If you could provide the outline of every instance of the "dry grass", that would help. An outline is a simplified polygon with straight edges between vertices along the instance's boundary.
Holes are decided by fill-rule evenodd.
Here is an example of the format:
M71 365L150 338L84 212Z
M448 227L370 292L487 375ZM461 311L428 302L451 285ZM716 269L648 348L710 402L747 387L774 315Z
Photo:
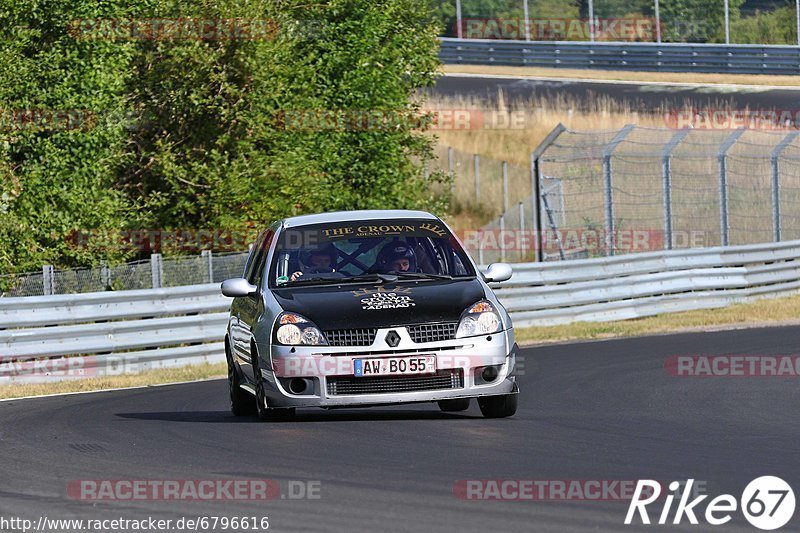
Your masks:
M0 399L68 393L93 391L183 382L225 377L227 372L225 363L213 364L206 363L202 365L188 366L176 368L154 370L139 374L101 377L40 384L16 384L4 386L0 386Z
M479 228L501 214L503 206L501 168L500 162L504 160L509 163L509 205L514 205L530 196L531 191L529 163L531 153L558 124L562 123L569 129L584 131L604 131L615 130L631 123L648 126L661 126L665 123L660 115L643 115L634 110L626 103L621 103L606 97L599 97L587 102L564 96L553 98L542 96L506 103L501 92L495 102L474 98L430 98L424 107L441 113L454 110L478 111L471 116L472 129L448 129L441 127L430 132L438 138L438 165L441 170L448 170L447 147L453 148L455 156L455 193L452 213L447 221L457 231ZM481 196L480 201L475 200L473 154L480 154ZM491 127L486 124L507 124L513 121L514 127ZM475 117L483 117L483 123Z
M528 344L538 344L563 341L639 336L643 335L687 331L706 331L716 329L725 329L796 324L800 323L800 294L787 297L763 299L713 310L701 310L668 314L633 320L597 323L581 322L557 326L516 328L515 331L518 342Z
M496 75L541 77L546 78L569 78L576 79L673 83L724 84L777 86L800 87L800 79L796 76L733 74L699 74L656 72L642 72L566 69L531 67L486 66L476 65L445 65L442 70L447 73L483 74Z
M627 124L637 124L645 126L664 126L664 119L659 115L643 115L634 110L626 103L620 103L608 97L599 96L587 102L564 96L553 98L542 96L506 103L501 92L494 106L485 99L463 97L453 98L430 98L425 107L434 110L476 110L486 117L498 118L502 115L509 115L514 122L515 127L480 127L473 129L435 129L430 133L437 136L440 145L471 154L475 153L491 158L523 166L528 165L530 154L560 122L569 129L584 131L605 131L618 129ZM448 160L440 158L440 165L446 165Z

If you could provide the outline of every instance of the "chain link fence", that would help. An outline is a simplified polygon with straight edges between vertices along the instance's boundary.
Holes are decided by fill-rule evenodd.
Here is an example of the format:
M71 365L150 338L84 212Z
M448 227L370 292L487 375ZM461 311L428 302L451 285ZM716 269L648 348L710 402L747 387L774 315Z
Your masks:
M512 202L496 219L481 228L476 253L484 262L530 260L532 251L541 250L536 259L549 260L595 257L671 249L752 244L800 239L800 139L798 131L741 129L729 130L649 128L630 125L618 130L598 132L577 132L558 127L532 157L530 173L538 198L515 199L524 209Z
M153 254L150 259L118 265L76 269L56 270L50 265L43 266L42 272L8 275L0 275L0 296L11 297L94 292L117 290L130 290L156 288L219 282L242 275L248 252L237 252L216 254L206 251L198 256L183 256L164 258L159 254Z
M800 131L739 129L731 130L651 128L630 125L618 130L591 132L570 131L559 125L531 156L531 165L516 165L440 145L438 161L439 169L452 175L453 213L465 213L473 220L489 220L458 232L465 247L480 264L585 258L673 249L752 244L800 239ZM46 265L41 272L0 276L0 296L25 296L139 289L219 282L242 274L247 252L216 254L206 251L199 256L162 257L157 253L147 260L112 266L58 271Z

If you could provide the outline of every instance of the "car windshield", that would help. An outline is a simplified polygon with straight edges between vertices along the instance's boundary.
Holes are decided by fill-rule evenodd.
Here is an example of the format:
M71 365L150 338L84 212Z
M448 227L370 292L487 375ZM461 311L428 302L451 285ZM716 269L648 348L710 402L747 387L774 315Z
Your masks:
M396 279L447 279L459 277L475 277L475 272L463 249L445 226L436 220L403 219L388 221L354 221L287 228L280 233L270 271L270 287L278 287L362 281L383 282Z

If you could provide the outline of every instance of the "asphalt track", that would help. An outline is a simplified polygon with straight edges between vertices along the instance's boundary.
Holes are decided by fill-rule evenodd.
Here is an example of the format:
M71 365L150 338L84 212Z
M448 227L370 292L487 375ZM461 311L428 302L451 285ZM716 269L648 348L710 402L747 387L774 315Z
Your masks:
M729 85L699 86L660 84L614 83L598 81L554 80L526 78L513 78L448 75L440 77L432 93L444 96L456 96L486 98L494 101L501 89L508 102L516 100L525 101L535 97L553 98L557 96L571 97L575 102L591 102L596 96L603 96L621 102L626 102L634 109L645 112L659 111L663 109L681 108L685 104L698 108L722 108L727 105L734 109L769 110L800 110L800 86L795 88L747 87Z
M786 327L689 334L525 348L519 413L511 419L483 420L475 405L464 414L443 414L430 405L331 411L301 411L293 423L260 423L252 418L237 419L228 413L225 380L134 390L0 402L0 517L47 518L176 518L208 515L269 516L270 531L672 531L674 526L624 527L626 502L547 501L466 501L453 496L456 479L633 480L647 477L664 480L705 480L710 494L732 493L737 499L748 481L763 475L779 475L797 490L800 486L800 390L798 378L672 378L663 368L667 356L702 354L797 355L800 327ZM79 479L231 479L319 480L321 487L320 499L209 503L185 501L85 502L66 498L67 482ZM686 526L685 531L725 530L756 531L738 512L726 527ZM790 524L795 531L800 521L800 511Z

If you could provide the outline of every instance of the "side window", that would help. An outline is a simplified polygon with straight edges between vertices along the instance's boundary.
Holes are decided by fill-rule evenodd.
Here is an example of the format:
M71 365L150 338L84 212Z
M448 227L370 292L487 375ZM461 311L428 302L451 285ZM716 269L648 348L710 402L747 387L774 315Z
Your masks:
M250 281L255 262L258 255L258 252L261 248L261 244L266 235L266 232L262 232L258 237L252 247L248 256L247 260L245 264L244 271L242 277Z
M261 241L259 249L254 261L253 271L248 279L252 285L260 286L264 271L265 264L273 238L275 234L274 229L270 229L265 232L264 237Z

